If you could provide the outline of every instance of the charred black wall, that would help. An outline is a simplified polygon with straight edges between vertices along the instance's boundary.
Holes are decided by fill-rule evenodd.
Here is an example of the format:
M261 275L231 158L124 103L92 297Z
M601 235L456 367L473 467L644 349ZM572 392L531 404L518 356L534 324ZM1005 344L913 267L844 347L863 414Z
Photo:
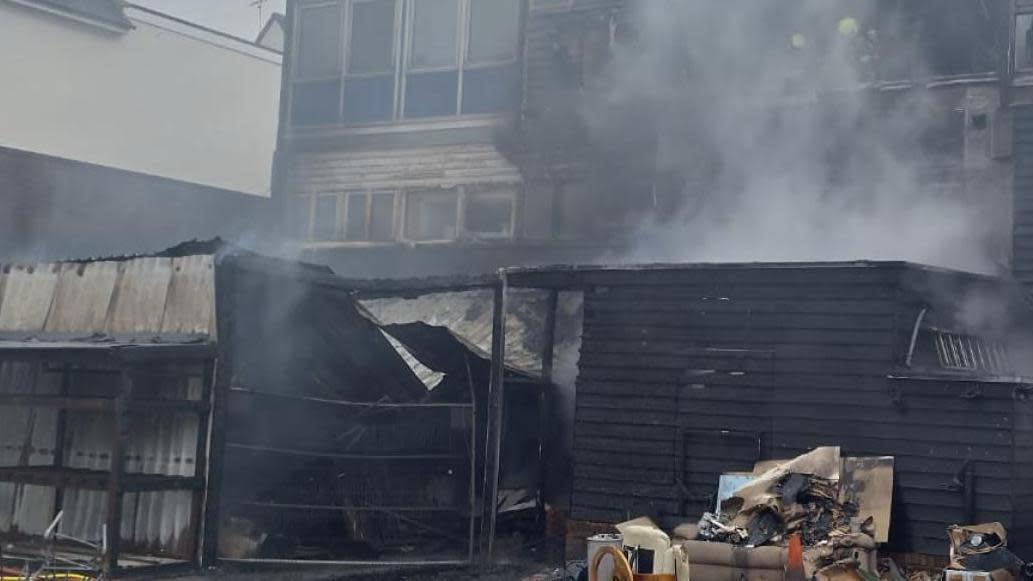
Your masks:
M1000 521L1013 530L1014 544L1029 556L1028 536L1030 459L1030 405L1014 385L923 379L898 380L886 377L903 369L915 320L925 301L901 283L913 267L891 264L813 267L704 267L675 270L597 271L585 274L585 320L577 391L574 451L575 463L571 518L583 521L612 522L650 513L669 527L712 510L718 477L724 471L750 469L757 459L788 458L820 445L840 445L845 455L893 455L896 461L892 549L942 555L947 551L946 526L963 520ZM967 514L962 472L969 465L974 472L974 514Z
M211 507L219 507L210 518L223 527L234 516L254 521L264 533L287 540L286 554L261 554L276 557L294 556L294 546L319 538L317 545L338 558L345 549L326 546L346 542L344 520L326 509L308 512L291 509L289 505L329 505L354 491L346 487L367 486L363 469L378 477L377 467L359 463L358 457L451 444L450 410L418 410L402 415L340 402L415 402L426 396L426 389L372 322L360 314L348 291L334 283L332 274L321 268L243 254L223 256L217 264L217 299L221 356L212 449L214 477L209 489ZM425 462L407 464L398 470L410 470L397 480L413 486L369 484L374 493L392 494L395 504L417 498L425 481L415 477L432 475ZM208 550L213 558L217 540L209 538ZM280 504L281 508L269 508L262 503Z

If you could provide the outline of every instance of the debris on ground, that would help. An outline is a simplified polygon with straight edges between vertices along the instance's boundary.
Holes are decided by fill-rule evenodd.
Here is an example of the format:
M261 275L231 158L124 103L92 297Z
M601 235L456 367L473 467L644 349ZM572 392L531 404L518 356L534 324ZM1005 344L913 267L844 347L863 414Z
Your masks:
M888 538L890 499L892 495L892 458L841 458L838 447L822 447L788 461L761 465L765 470L736 490L720 504L719 513L706 513L700 518L696 539L713 542L724 542L747 547L757 547L771 544L785 546L789 535L800 533L804 547L871 546Z
M705 512L697 522L678 525L670 536L645 517L614 526L620 535L598 535L589 539L588 561L572 562L565 578L573 581L587 578L599 556L591 550L601 543L613 558L629 564L635 574L664 573L667 579L688 579L689 562L694 579L736 579L762 581L773 579L823 581L1016 581L1031 578L1024 562L1007 548L1007 532L1001 523L951 526L946 532L950 545L950 563L947 569L904 568L891 558L879 557L878 547L888 541L893 489L893 457L842 458L838 447L820 447L791 460L759 462L752 473L729 473L722 476L714 512Z
M1007 532L1000 522L973 525L954 525L948 528L947 533L950 544L950 563L945 573L945 581L968 581L978 579L989 581L1013 581L1021 577L1025 563L1007 548ZM977 575L966 574L975 572Z

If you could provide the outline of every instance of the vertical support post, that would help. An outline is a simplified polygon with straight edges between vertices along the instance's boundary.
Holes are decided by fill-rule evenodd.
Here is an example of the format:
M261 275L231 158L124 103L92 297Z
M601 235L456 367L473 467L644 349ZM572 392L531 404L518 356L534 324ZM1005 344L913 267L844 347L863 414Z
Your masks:
M230 387L234 364L232 357L235 329L235 271L231 264L223 263L216 266L215 281L218 348L210 401L207 465L207 475L205 489L201 560L201 567L213 566L218 556L218 533L220 518L222 477L225 452L225 428Z
M503 271L495 289L493 311L491 374L487 410L487 431L485 460L484 519L482 526L482 545L486 545L486 558L489 562L493 560L498 499L504 393L505 363L505 330L507 287L505 274Z
M554 360L555 338L559 291L555 290L549 290L547 300L544 326L542 375L544 381L551 382L553 374Z
M64 407L57 410L55 433L53 466L56 468L63 468L65 461L65 452L64 447L67 422L67 411ZM60 392L61 397L69 397L71 390L71 366L66 364L62 369L62 378ZM55 489L54 518L60 513L63 507L64 496L65 488L60 486Z
M478 403L468 355L464 359L466 367L467 378L470 389L470 398L469 419L470 423L469 468L470 472L469 479L469 508L470 512L469 527L469 533L468 562L473 565L476 549L476 522L477 504L476 500L477 494L476 490L477 482L477 407Z
M195 462L194 477L204 481L207 474L207 457L210 419L211 415L212 387L214 382L215 366L214 360L208 359L203 362L201 401L209 404L208 411L202 414L198 414L197 439L195 454ZM193 490L191 503L190 524L191 536L194 542L193 553L194 564L199 565L201 561L202 531L203 527L205 488Z
M108 576L117 573L120 548L123 495L122 484L125 466L124 457L128 446L129 428L128 408L133 386L133 381L128 367L123 366L120 373L120 387L118 395L115 399L115 406L113 422L113 439L111 447L111 466L107 489L106 524L106 541L107 551L104 559L103 570Z
M1005 113L1013 102L1014 60L1013 47L1016 47L1016 36L1017 32L1016 21L1018 13L1017 0L1009 0L1001 11L1002 13L997 20L996 25L1005 29L1009 49L1002 51L998 68L999 88L999 112Z
M539 473L538 482L538 504L537 515L548 539L549 535L547 517L545 510L545 491L548 484L546 462L550 455L547 449L548 443L556 440L551 432L553 408L554 386L553 382L555 339L558 302L558 290L552 289L548 291L543 333L542 360L542 381L539 386L539 443L538 450Z

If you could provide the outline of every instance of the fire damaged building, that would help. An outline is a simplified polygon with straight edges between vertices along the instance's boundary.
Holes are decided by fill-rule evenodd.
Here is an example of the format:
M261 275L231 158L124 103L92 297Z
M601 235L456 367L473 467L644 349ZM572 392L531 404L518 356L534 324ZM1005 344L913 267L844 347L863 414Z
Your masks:
M999 521L1011 531L1015 552L1031 556L1027 488L1029 302L1015 281L1033 283L1033 51L1033 3L1022 0L695 3L610 0L296 0L288 5L280 132L273 189L291 237L300 241L306 258L355 279L502 273L495 293L494 374L506 369L509 293L530 288L548 294L545 336L553 336L557 319L569 318L574 338L542 359L542 415L555 432L541 440L563 449L542 480L543 498L569 517L570 540L646 514L668 529L713 508L719 476L822 446L839 446L845 454L895 457L890 551L943 556L945 527L960 522ZM436 288L437 282L389 283L353 283L373 295L388 289ZM650 267L551 267L547 264L627 264L635 262L691 263Z
M499 511L503 518L537 507L539 438L536 428L538 390L510 390L499 438L487 441L493 312L490 306L479 316L458 317L466 327L451 331L444 310L437 324L412 321L403 304L380 297L358 300L355 288L322 267L263 257L217 242L194 242L155 254L61 263L5 264L0 275L0 411L3 421L0 473L0 522L4 570L51 574L63 571L135 576L223 563L333 562L339 564L470 564L476 551L486 472L503 484L488 491L507 500ZM534 356L519 345L535 342L521 339L510 348L511 358L498 375L503 381L534 386ZM505 459L486 466L484 450L502 439ZM524 327L515 317L511 329Z
M279 132L271 192L307 262L268 257L219 242L187 242L154 254L0 266L0 572L13 560L41 573L69 569L126 576L212 565L461 566L499 555L511 534L521 555L565 536L569 557L582 558L584 537L643 515L669 531L721 508L721 479L820 449L847 459L877 458L891 465L878 550L942 568L950 524L999 523L1016 555L1033 558L1033 201L1033 0L826 1L738 0L714 3L611 0L291 0L285 20Z
M839 446L844 456L893 457L892 499L887 542L880 552L946 556L946 528L955 523L1000 522L1008 529L1011 549L1027 560L1033 551L1029 534L1030 423L1029 328L1033 311L1022 287L1011 281L899 262L661 265L641 267L547 267L504 270L505 288L583 292L584 307L576 388L567 548L570 557L583 554L586 536L612 530L613 525L645 514L669 531L716 509L720 475L750 473L758 463L793 457L820 446Z
M716 222L761 206L762 194L721 208L743 190L805 190L849 192L842 206L870 203L869 197L910 208L914 195L931 204L962 204L977 226L965 243L978 250L984 270L1006 270L1015 247L1015 271L1025 277L1027 236L1024 132L1033 98L1026 79L1033 66L1027 45L1033 12L1022 0L829 2L792 8L780 3L721 3L703 8L670 7L617 0L446 0L312 1L290 2L280 133L274 187L292 236L301 241L309 259L357 276L404 276L488 272L504 266L641 258L652 260L712 260L712 253L666 253L642 248L643 231L661 231L681 223ZM770 177L806 158L806 178L782 183ZM872 258L850 247L832 258ZM706 246L689 236L682 245Z

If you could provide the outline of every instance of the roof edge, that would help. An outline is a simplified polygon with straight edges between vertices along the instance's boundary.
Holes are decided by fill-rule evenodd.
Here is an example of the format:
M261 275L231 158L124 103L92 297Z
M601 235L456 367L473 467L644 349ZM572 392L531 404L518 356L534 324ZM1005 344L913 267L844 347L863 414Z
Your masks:
M872 268L900 268L923 272L962 276L990 281L1008 281L1007 276L975 272L923 264L902 260L845 260L841 261L716 262L662 263L626 264L549 265L530 267L512 267L499 269L499 275L506 278L508 283L519 285L524 278L532 278L540 274L577 276L586 274L610 272L670 272L695 270L778 269L816 269L847 268L863 269Z
M77 9L73 6L56 3L50 0L8 0L10 3L62 17L120 34L125 33L133 29L133 25L122 11L121 18L107 18L91 12ZM121 2L118 2L120 8L124 6Z

